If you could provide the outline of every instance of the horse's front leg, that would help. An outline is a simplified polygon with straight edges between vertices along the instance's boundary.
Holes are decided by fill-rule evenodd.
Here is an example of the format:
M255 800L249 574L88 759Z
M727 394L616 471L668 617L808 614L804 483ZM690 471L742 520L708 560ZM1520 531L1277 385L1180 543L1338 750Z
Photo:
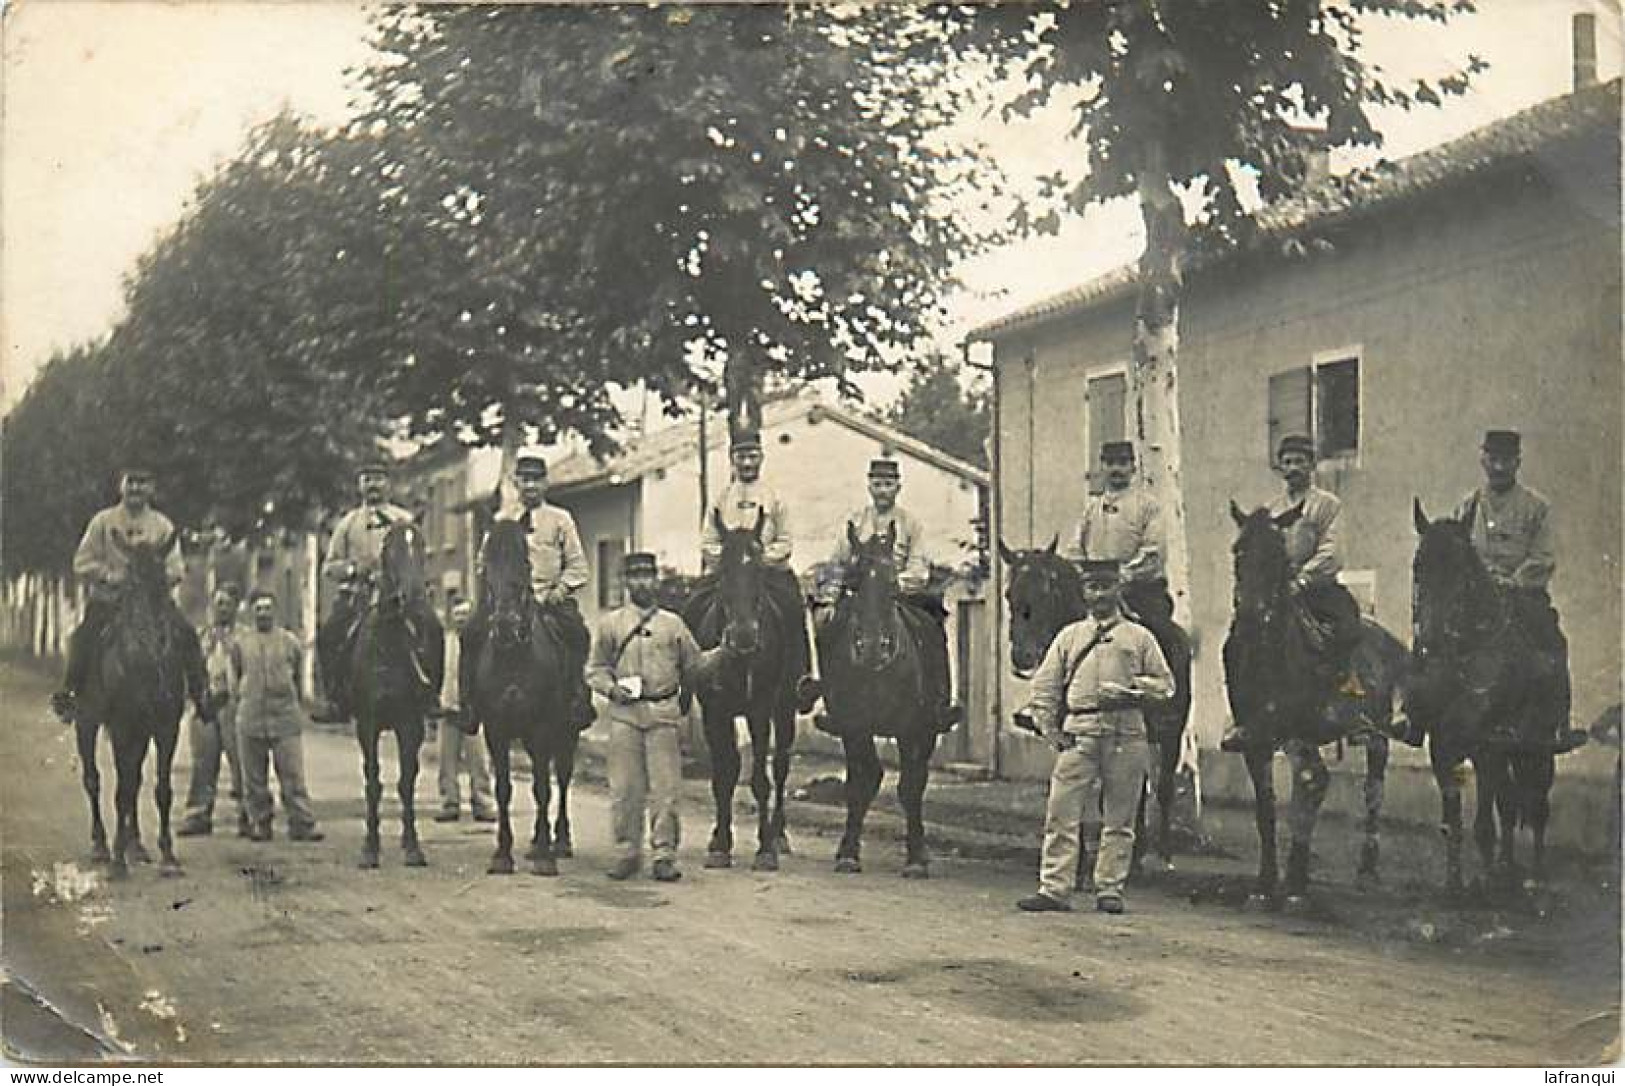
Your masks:
M733 717L706 705L702 702L704 728L711 764L711 783L715 813L714 827L707 849L706 868L726 868L732 866L732 808L733 796L741 770L741 761L735 733Z
M751 867L757 871L778 871L779 865L773 822L772 788L768 767L772 746L772 724L765 714L754 706L749 710L748 724L751 737L752 771L750 786L757 807L758 827L758 847Z
M1472 761L1475 779L1475 803L1474 834L1485 882L1493 884L1499 881L1503 873L1498 863L1498 841L1497 812L1511 807L1504 795L1507 790L1507 770L1505 753L1485 749L1475 754ZM1500 831L1504 834L1509 823L1503 813Z
M532 766L531 781L535 813L532 840L527 856L532 864L532 873L541 876L557 876L559 870L553 851L549 822L550 794L549 762L551 753L547 742L533 733L525 739L525 746Z
M157 762L155 769L155 796L159 817L159 829L160 875L166 877L177 877L183 875L183 871L174 852L171 834L171 812L173 799L172 774L172 763L178 739L178 719L156 736Z
M98 767L96 742L99 726L92 722L78 722L75 726L77 752L81 765L82 783L89 803L92 821L91 830L92 849L91 858L92 863L106 863L110 858L107 834L105 828L100 801L100 787L101 781Z
M1181 734L1165 737L1155 748L1157 772L1155 788L1158 807L1158 815L1156 848L1164 871L1173 870L1172 814L1176 802L1178 771L1181 749Z
M424 736L423 718L419 716L414 719L397 724L395 728L399 761L398 797L401 804L402 831L401 844L406 866L421 867L428 865L419 841L415 823L415 789L419 768L419 754Z
M371 720L357 720L356 732L363 760L365 811L365 833L359 864L362 868L375 868L379 866L380 845L379 832L379 807L383 790L378 749L380 735L377 727Z
M573 854L573 843L569 812L569 792L580 735L570 728L571 734L556 744L553 757L553 767L558 798L558 812L553 831L553 855L558 858L571 858Z
M905 864L902 871L903 878L929 878L929 853L926 845L923 818L923 797L929 778L929 761L937 741L936 733L926 732L919 736L899 740L899 751L901 764L898 794L905 813L907 823Z
M1251 746L1243 754L1254 792L1255 823L1260 845L1260 861L1255 885L1248 898L1248 906L1257 907L1273 904L1278 878L1276 835L1275 792L1273 778L1273 750L1268 747Z
M884 768L878 756L873 735L861 734L843 736L846 763L845 784L846 818L845 830L836 854L835 871L842 873L857 873L861 871L861 837L864 820L884 778Z
M787 833L787 820L785 808L787 784L791 768L796 729L796 719L791 705L781 706L773 721L773 785L774 791L772 829L775 850L781 854L790 854L791 848Z
M1430 762L1441 800L1441 818L1440 831L1445 843L1445 891L1448 896L1458 899L1464 892L1462 861L1462 839L1464 834L1462 812L1462 770L1465 764L1455 756L1444 751L1436 734L1428 738Z
M1373 730L1365 740L1365 775L1362 784L1363 812L1363 838L1356 875L1357 883L1367 887L1380 881L1379 861L1380 853L1380 819L1384 798L1386 769L1390 753L1390 740L1385 736Z
M1545 859L1545 837L1550 815L1550 792L1555 778L1555 756L1547 752L1527 752L1519 755L1519 766L1517 777L1519 781L1521 810L1532 834L1532 855L1530 875L1525 884L1526 888L1538 888L1546 880Z
M1311 851L1314 829L1330 783L1330 775L1317 746L1310 740L1294 740L1285 745L1293 781L1288 814L1288 824L1290 837L1286 884L1288 906L1302 905L1306 897L1310 879Z
M120 879L128 875L129 850L134 837L135 817L140 791L142 764L145 756L146 742L144 737L138 741L127 737L120 737L116 731L114 749L117 778L115 798L116 824L110 875Z
M486 872L493 875L511 875L516 871L512 853L513 836L510 818L510 807L513 790L511 775L511 741L505 728L487 720L483 729L491 766L498 809L497 844Z

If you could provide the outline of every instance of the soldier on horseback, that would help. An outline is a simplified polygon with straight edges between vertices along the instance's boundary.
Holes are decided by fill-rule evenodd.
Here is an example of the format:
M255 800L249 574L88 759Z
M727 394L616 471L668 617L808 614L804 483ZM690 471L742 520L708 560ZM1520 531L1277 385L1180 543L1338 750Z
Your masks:
M1271 518L1282 531L1290 561L1295 570L1290 589L1310 619L1324 631L1320 652L1320 672L1330 686L1350 695L1359 692L1349 671L1351 656L1363 635L1359 604L1336 577L1342 568L1335 524L1342 505L1336 495L1312 485L1316 450L1311 438L1301 435L1286 435L1278 442L1277 469L1285 484L1284 492L1267 507ZM1221 741L1221 749L1233 753L1244 752L1253 742L1239 722L1231 724Z
M125 468L120 479L121 502L96 513L87 525L73 560L74 575L90 585L82 620L69 639L63 688L52 695L51 709L63 723L75 723L83 709L79 701L85 696L89 677L94 673L105 633L117 609L129 564L128 547L139 544L175 543L174 523L150 505L156 478L149 468L133 465ZM215 715L209 698L201 647L197 634L171 599L168 605L174 633L186 663L189 689L202 719L213 720ZM178 545L171 545L163 561L172 588L183 579L186 567Z
M1537 722L1542 735L1550 735L1554 754L1568 753L1587 742L1586 732L1570 726L1571 689L1568 662L1568 645L1549 594L1549 583L1556 570L1553 517L1547 499L1516 480L1521 463L1521 434L1511 430L1489 430L1483 438L1480 461L1486 481L1463 499L1453 517L1468 523L1472 545L1504 596L1513 625L1540 662L1531 701L1549 712L1545 719ZM1515 741L1517 735L1505 735L1498 738Z
M961 709L952 702L950 671L945 624L947 613L940 599L928 591L929 563L923 549L923 535L919 520L896 501L902 485L899 463L889 457L872 460L868 470L868 486L871 502L846 519L854 532L839 532L830 564L838 571L836 585L844 584L853 558L850 539L867 540L893 531L895 560L907 626L919 640L926 684L934 703L933 719L938 732L947 732L959 721ZM821 714L816 722L820 729L839 736L843 723Z
M352 713L350 681L345 665L350 657L350 648L368 603L378 570L381 548L386 534L393 524L412 521L412 513L389 500L389 469L382 460L373 459L359 465L356 476L362 503L344 514L335 526L325 557L322 574L338 583L338 592L329 618L318 632L318 653L327 695L339 719L349 719Z
M701 542L702 575L690 606L698 614L705 597L715 594L717 565L722 553L721 529L735 530L753 528L761 516L761 539L765 567L764 588L774 607L784 619L793 672L796 677L797 713L809 712L818 698L817 686L809 674L811 654L806 627L806 608L801 587L789 563L793 548L788 507L761 479L763 452L759 434L735 434L729 450L733 477L703 519Z
M574 678L568 719L582 731L593 723L595 712L584 676L591 636L576 600L576 593L590 582L589 570L576 523L568 510L546 503L549 467L541 450L527 447L517 453L512 478L520 500L499 510L495 519L518 522L524 529L530 563L532 594L547 620L557 634L568 657L566 673ZM465 702L457 714L468 726L477 723L470 719L469 693L474 689L475 673L490 617L477 610L461 634L459 689ZM485 555L483 543L478 564L484 577Z

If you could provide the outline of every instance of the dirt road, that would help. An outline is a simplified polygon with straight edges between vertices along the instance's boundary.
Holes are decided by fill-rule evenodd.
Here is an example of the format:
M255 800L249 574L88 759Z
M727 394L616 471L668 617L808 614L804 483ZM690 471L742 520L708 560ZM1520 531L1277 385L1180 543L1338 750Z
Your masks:
M228 836L180 841L185 878L162 881L150 866L111 886L87 860L88 826L70 735L43 711L46 683L37 673L6 664L3 678L3 839L5 1038L12 1054L44 1060L119 1058L214 1062L595 1063L1571 1063L1599 1058L1616 1035L1618 959L1578 970L1571 955L1511 961L1427 945L1382 945L1313 922L1206 907L1150 887L1133 892L1128 916L1018 914L1011 903L1032 887L1032 872L1005 864L939 858L931 882L903 882L896 848L876 841L860 877L831 873L833 841L802 832L779 874L701 870L702 811L686 811L682 883L610 883L606 797L589 786L574 795L579 853L558 879L486 877L490 827L422 822L430 868L407 870L389 844L380 871L354 867L361 836L359 762L349 741L323 733L307 741L311 783L327 842L253 844ZM420 809L434 810L433 770L419 781ZM146 840L154 841L149 778L143 797ZM177 761L177 790L184 792L185 750Z

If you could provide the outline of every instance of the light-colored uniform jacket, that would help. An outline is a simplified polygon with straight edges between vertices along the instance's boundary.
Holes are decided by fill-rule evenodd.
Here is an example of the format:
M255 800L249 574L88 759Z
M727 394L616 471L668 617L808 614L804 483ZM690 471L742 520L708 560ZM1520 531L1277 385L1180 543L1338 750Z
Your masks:
M641 681L641 700L627 705L610 702L606 711L608 719L642 729L678 725L682 720L677 693L684 686L694 688L721 658L721 649L702 652L682 619L672 612L656 607L649 613L629 603L600 616L595 625L586 674L587 685L607 698L618 680L636 677Z
M764 515L761 538L763 545L763 560L769 565L788 566L793 546L788 508L764 482L745 483L735 478L722 492L704 519L700 546L703 570L713 570L722 553L722 541L716 527L714 514L719 514L724 526L730 530L755 528L759 513Z
M149 506L137 515L121 503L97 512L88 524L73 558L73 570L76 576L88 582L93 595L100 599L110 599L128 572L129 560L115 542L115 537L127 544L157 544L174 535L175 527L168 517ZM165 556L165 569L171 585L177 584L185 577L185 564L178 545L171 548Z
M1159 506L1148 489L1142 486L1131 486L1121 491L1108 490L1090 497L1077 530L1069 541L1066 556L1074 560L1109 559L1119 562L1124 578L1132 580L1150 580L1163 576L1163 532Z
M412 521L412 514L400 506L384 502L375 506L363 505L349 511L341 517L329 542L323 568L324 576L346 582L359 575L374 575L378 572L385 535L394 524Z
M1170 698L1175 690L1172 674L1152 634L1143 627L1119 615L1100 623L1089 617L1065 627L1055 638L1031 681L1029 713L1045 735L1053 735L1057 730L1079 735L1139 737L1146 735L1140 706L1101 707L1102 682L1134 687L1153 699ZM1081 663L1076 662L1103 624L1106 632Z
M552 602L571 597L590 581L588 564L575 521L568 511L545 502L530 510L521 503L505 506L495 518L523 523L528 513L527 547L531 569L533 595L541 602ZM485 568L485 545L483 542L477 564L482 576Z
M896 534L893 551L898 577L899 588L905 593L918 593L925 589L929 581L929 562L923 548L923 533L919 520L901 506L894 506L888 514L882 514L870 503L841 522L831 560L843 573L853 557L846 529L848 523L853 524L860 542L885 533L890 528L895 528Z
M1470 529L1473 546L1492 574L1521 588L1546 589L1556 569L1556 560L1553 518L1548 501L1537 492L1516 483L1506 494L1496 494L1484 486L1465 497L1454 514L1458 520L1465 517L1477 498L1477 511Z
M1283 494L1272 501L1268 508L1270 515L1276 517L1302 504L1302 516L1284 530L1287 552L1301 586L1335 583L1342 568L1336 523L1341 506L1340 500L1331 493L1311 485L1303 495L1295 497Z

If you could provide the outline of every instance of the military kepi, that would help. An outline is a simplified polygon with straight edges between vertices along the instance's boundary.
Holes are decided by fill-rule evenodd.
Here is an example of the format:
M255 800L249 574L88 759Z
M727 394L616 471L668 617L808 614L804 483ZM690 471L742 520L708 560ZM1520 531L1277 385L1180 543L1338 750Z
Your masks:
M388 475L389 469L387 463L380 457L371 457L361 461L357 466L356 471L357 476L370 475Z
M896 460L889 458L879 458L871 460L867 473L870 478L895 480L900 479L900 465Z
M1106 559L1090 558L1082 561L1079 565L1080 572L1085 579L1098 580L1116 580L1120 575L1120 565L1118 561L1113 559Z
M1301 434L1289 434L1282 437L1278 445L1277 456L1283 456L1289 453L1300 453L1312 458L1315 454L1315 447L1311 438Z
M1117 461L1124 461L1132 463L1135 459L1134 445L1130 441L1109 441L1102 444L1101 449L1101 458L1102 462Z
M514 471L515 475L524 476L547 476L548 468L545 456L540 449L533 447L527 447L519 450L516 455Z
M154 473L150 466L140 462L133 462L125 465L121 470L121 474L124 478L151 482L154 478Z
M658 573L656 557L652 552L629 552L623 556L622 567L624 575L645 574L654 575Z
M1483 437L1482 449L1485 453L1496 456L1519 456L1521 452L1521 434L1516 430L1488 430Z
M730 452L753 451L759 452L763 449L760 434L752 433L733 434L730 444Z

